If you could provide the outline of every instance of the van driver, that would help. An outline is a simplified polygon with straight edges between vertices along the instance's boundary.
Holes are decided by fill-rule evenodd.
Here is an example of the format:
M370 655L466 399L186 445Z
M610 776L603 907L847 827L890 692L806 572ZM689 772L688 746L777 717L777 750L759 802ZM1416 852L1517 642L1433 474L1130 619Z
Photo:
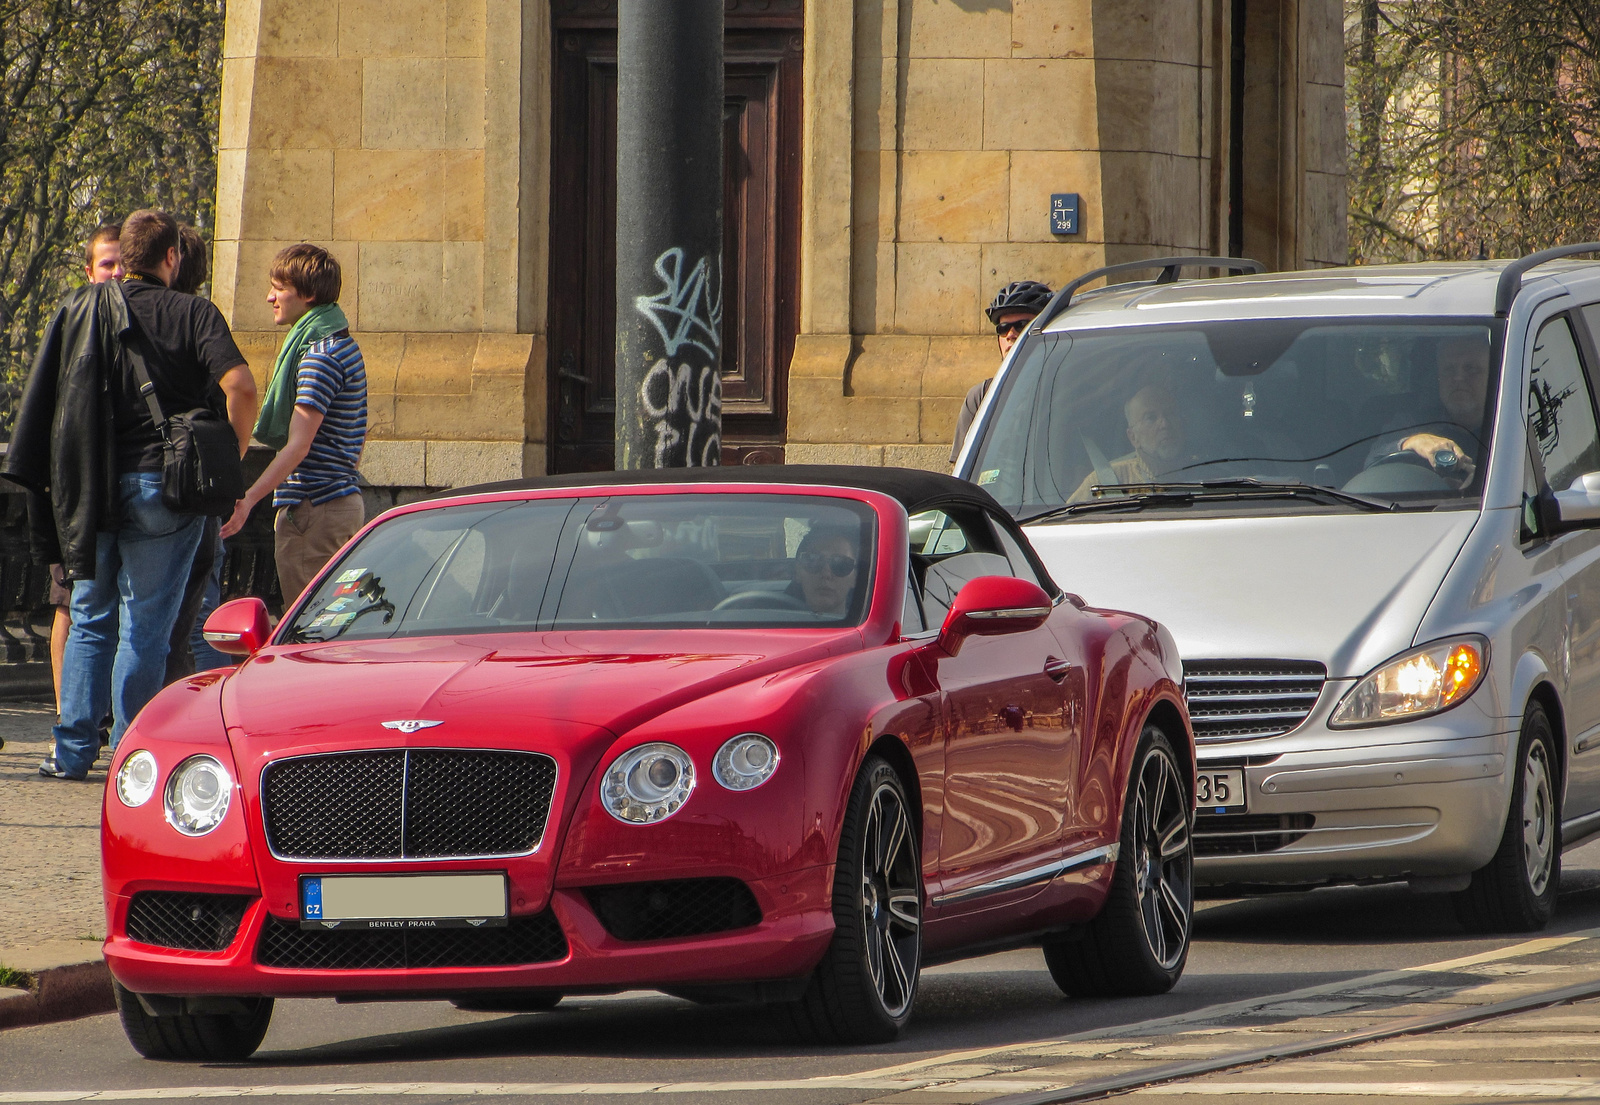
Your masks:
M1109 462L1117 484L1147 484L1178 471L1194 459L1186 450L1185 427L1175 399L1165 387L1152 384L1141 388L1124 405L1128 439L1134 451ZM1105 483L1100 473L1091 472L1067 500L1073 502L1088 500L1093 486Z
M1421 419L1409 419L1407 429L1423 427L1398 438L1390 434L1373 446L1367 466L1396 453L1411 452L1422 458L1437 474L1463 487L1471 481L1475 472L1474 454L1481 444L1476 434L1483 421L1490 380L1489 345L1482 337L1464 335L1443 340L1437 348L1438 407Z

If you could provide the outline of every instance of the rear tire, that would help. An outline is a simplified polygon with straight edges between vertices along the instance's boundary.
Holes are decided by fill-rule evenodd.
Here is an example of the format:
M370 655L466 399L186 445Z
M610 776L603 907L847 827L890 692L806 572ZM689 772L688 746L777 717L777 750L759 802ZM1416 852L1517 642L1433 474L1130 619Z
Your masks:
M787 1007L799 1035L820 1042L871 1044L893 1041L909 1018L917 990L921 958L922 881L917 819L897 772L881 757L868 756L853 786L842 828L832 894L835 934L803 997Z
M118 983L114 983L115 1000L124 1031L131 1045L144 1058L156 1060L205 1061L239 1061L247 1058L258 1049L267 1031L274 1007L274 999L265 997L242 998L251 1011L238 1014L182 1014L170 1016L153 1016L146 1011L137 996Z
M1066 934L1046 940L1042 948L1054 982L1068 995L1086 997L1155 995L1169 991L1182 975L1189 947L1193 907L1193 789L1168 736L1156 725L1146 725L1136 752L1124 808L1119 854L1106 903L1094 919Z
M1512 790L1501 841L1492 860L1473 874L1469 887L1453 896L1457 917L1469 931L1484 933L1528 932L1545 928L1553 914L1560 877L1561 849L1560 831L1561 815L1553 728L1543 707L1537 702L1529 704L1522 723Z

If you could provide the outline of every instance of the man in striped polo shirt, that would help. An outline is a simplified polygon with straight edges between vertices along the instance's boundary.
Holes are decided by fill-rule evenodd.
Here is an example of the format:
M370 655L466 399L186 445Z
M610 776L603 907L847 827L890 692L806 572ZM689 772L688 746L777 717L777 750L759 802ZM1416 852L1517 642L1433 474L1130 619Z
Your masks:
M364 523L364 507L358 484L358 466L367 430L367 387L363 359L337 303L341 288L341 266L324 248L304 243L285 248L273 260L268 298L277 325L290 327L254 431L256 439L280 452L250 488L221 532L225 539L241 529L255 505L269 493L273 496L276 565L285 603L293 602L327 561Z

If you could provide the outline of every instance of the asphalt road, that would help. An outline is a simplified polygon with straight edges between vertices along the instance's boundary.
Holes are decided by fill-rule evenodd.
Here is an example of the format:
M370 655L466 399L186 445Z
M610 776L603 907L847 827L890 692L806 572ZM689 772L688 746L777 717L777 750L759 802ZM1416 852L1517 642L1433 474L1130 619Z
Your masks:
M600 1089L600 1085L677 1083L674 1101L854 1102L888 1099L870 1085L784 1089L771 1084L834 1075L869 1081L872 1074L1023 1041L1039 1041L1480 954L1521 944L1527 937L1473 937L1460 930L1443 896L1414 895L1402 887L1347 888L1202 905L1187 973L1173 993L1158 998L1113 1001L1071 1001L1056 991L1036 950L1019 950L927 970L914 1020L898 1044L867 1049L801 1047L786 1040L779 1025L749 1008L709 1008L650 993L570 999L551 1013L523 1015L465 1013L438 1002L339 1005L327 1000L281 1002L261 1051L249 1064L200 1066L144 1062L127 1045L114 1015L0 1033L0 1101L43 1100L35 1091L109 1091L110 1098L194 1096L183 1087L228 1088L211 1097L251 1094L317 1096L336 1083L358 1097L362 1085L434 1084L423 1100L465 1100L492 1085L565 1083L589 1100L635 1100ZM1555 935L1600 926L1600 848L1600 842L1568 854ZM973 1101L981 1098L920 1090L902 1096L909 1101ZM754 1097L728 1083L767 1083ZM1571 954L1587 955L1600 941L1573 943ZM684 1083L710 1083L697 1092Z

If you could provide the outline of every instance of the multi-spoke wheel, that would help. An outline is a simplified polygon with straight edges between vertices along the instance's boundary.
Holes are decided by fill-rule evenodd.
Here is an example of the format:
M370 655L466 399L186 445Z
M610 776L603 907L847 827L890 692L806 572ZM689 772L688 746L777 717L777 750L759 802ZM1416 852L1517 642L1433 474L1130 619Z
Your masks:
M1124 811L1118 859L1106 901L1099 915L1087 924L1046 941L1044 951L1053 978L1066 993L1079 996L1132 996L1167 992L1182 974L1189 946L1193 903L1192 790L1187 773L1163 730L1147 724L1137 749Z
M1490 863L1473 873L1470 885L1454 897L1458 917L1468 929L1479 932L1512 932L1542 929L1552 917L1560 875L1560 794L1554 764L1554 733L1543 707L1533 702L1525 713L1518 745L1518 761L1501 841Z
M922 891L918 820L897 772L883 759L872 755L864 764L853 787L842 831L833 891L835 935L804 996L791 1007L798 1029L811 1038L852 1043L876 1043L893 1039L909 1018L917 990L921 957Z

